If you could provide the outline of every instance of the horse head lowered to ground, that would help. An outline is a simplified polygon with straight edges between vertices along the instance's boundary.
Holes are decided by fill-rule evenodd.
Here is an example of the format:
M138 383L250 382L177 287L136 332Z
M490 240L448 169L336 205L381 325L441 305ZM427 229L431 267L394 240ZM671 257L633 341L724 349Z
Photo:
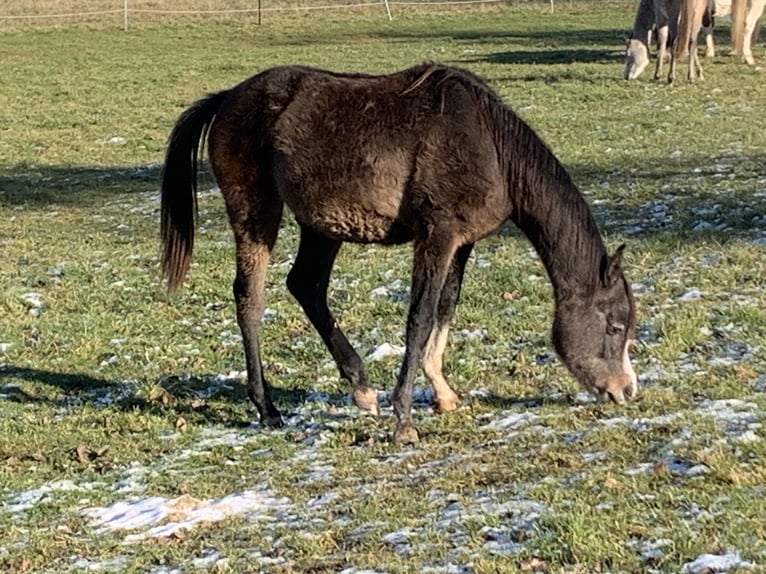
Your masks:
M637 382L627 353L637 321L631 289L622 271L623 246L609 255L587 203L549 147L482 80L466 70L435 64L425 64L387 75L343 74L297 66L271 68L233 87L199 100L181 115L171 133L161 185L162 269L171 291L179 287L187 274L194 240L197 166L201 142L207 136L210 164L224 198L236 246L236 276L233 287L247 365L247 388L265 426L281 426L282 418L272 401L261 363L258 330L265 307L264 294L266 270L285 205L291 210L302 232L297 254L286 284L322 338L344 378L351 382L354 404L370 412L378 412L377 395L370 385L362 362L327 307L327 289L334 260L343 242L391 244L414 242L414 252L405 352L391 400L397 420L394 441L411 443L419 438L411 416L412 388L417 368L421 366L434 391L436 408L444 412L458 407L458 397L443 375L442 364L449 326L460 292L465 266L475 242L498 230L510 218L535 246L553 285L555 308L552 338L557 353L578 381L601 400L623 403L635 395Z

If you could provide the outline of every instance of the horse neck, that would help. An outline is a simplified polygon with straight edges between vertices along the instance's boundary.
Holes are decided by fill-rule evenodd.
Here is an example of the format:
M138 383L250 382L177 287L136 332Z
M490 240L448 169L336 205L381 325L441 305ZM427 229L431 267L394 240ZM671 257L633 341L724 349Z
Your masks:
M632 34L632 38L643 41L648 44L649 33L655 25L655 17L654 0L641 0L638 8L634 22Z
M600 276L600 268L607 251L589 207L567 172L543 141L522 121L516 118L516 124L509 134L513 149L506 149L508 186L512 212L510 218L530 240L542 260L553 286L557 303L572 296L590 297Z

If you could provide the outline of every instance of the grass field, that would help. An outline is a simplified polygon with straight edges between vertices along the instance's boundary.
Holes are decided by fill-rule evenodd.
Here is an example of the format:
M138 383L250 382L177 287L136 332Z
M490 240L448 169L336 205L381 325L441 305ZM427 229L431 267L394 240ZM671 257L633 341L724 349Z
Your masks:
M390 22L375 13L296 15L262 27L234 19L142 25L127 32L101 28L16 29L0 33L0 498L0 570L19 572L423 572L761 572L766 564L766 450L763 426L766 403L766 128L763 45L755 46L759 66L751 69L726 57L727 26L717 32L724 56L705 62L705 82L621 81L623 37L632 23L632 2L561 2L552 16L544 3L441 12L409 10ZM431 413L422 379L416 416L423 441L406 449L390 443L391 408L375 419L356 412L325 348L283 286L298 236L288 216L274 255L263 334L264 362L289 425L282 431L262 431L243 390L244 361L232 302L233 248L221 200L209 175L202 178L199 233L190 279L180 294L168 298L158 281L158 180L167 135L178 114L197 98L275 64L302 63L341 70L390 71L427 59L464 66L482 75L555 150L587 197L611 249L624 242L639 313L639 342L634 362L642 387L637 401L625 407L594 405L555 359L548 340L552 308L550 285L528 242L512 227L478 245L471 260L446 356L446 369L463 398L460 410L440 417ZM341 252L331 286L331 306L367 364L385 406L399 364L397 355L375 359L374 351L403 344L410 257L408 249L347 246Z

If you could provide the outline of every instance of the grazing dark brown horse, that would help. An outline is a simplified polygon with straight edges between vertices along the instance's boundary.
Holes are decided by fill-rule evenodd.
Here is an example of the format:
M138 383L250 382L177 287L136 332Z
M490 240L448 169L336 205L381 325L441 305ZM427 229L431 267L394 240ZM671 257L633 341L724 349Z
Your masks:
M526 234L540 255L553 285L556 306L552 342L564 363L583 386L602 400L623 403L636 393L636 379L627 351L635 326L635 311L631 290L621 270L623 246L609 256L587 204L569 176L543 141L482 81L468 71L440 65L425 64L388 75L341 74L295 66L273 68L195 103L179 118L171 134L162 181L162 270L171 292L180 286L187 273L194 240L197 165L200 143L208 133L210 163L224 198L236 244L236 277L233 287L246 358L249 396L258 409L263 425L281 427L281 415L272 403L261 364L258 331L264 308L264 283L270 253L276 240L285 203L294 214L301 230L299 249L286 283L325 342L343 377L351 382L354 403L375 414L379 406L360 359L328 309L326 294L333 262L343 242L393 244L414 241L410 306L406 329L406 350L393 394L393 407L398 420L393 440L412 443L419 438L411 417L412 385L419 364L434 388L436 410L449 411L457 407L458 398L441 371L449 324L459 295L464 269L474 242L498 230L509 218Z

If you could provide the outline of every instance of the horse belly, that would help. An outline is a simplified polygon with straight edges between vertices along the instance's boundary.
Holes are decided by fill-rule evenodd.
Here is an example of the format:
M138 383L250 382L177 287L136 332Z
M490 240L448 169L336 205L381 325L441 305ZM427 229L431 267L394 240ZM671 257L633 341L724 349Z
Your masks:
M297 221L329 237L348 242L393 244L406 242L412 239L412 233L401 217L408 176L407 162L403 161L401 150L373 153L353 153L349 149L347 153L325 158L322 162L307 154L281 155L276 164L276 181L279 194L295 216Z
M408 227L399 219L387 217L379 213L355 206L343 205L323 206L310 215L304 214L296 214L296 218L302 225L306 225L326 236L345 242L362 243L396 244L406 242L412 239L412 234Z

